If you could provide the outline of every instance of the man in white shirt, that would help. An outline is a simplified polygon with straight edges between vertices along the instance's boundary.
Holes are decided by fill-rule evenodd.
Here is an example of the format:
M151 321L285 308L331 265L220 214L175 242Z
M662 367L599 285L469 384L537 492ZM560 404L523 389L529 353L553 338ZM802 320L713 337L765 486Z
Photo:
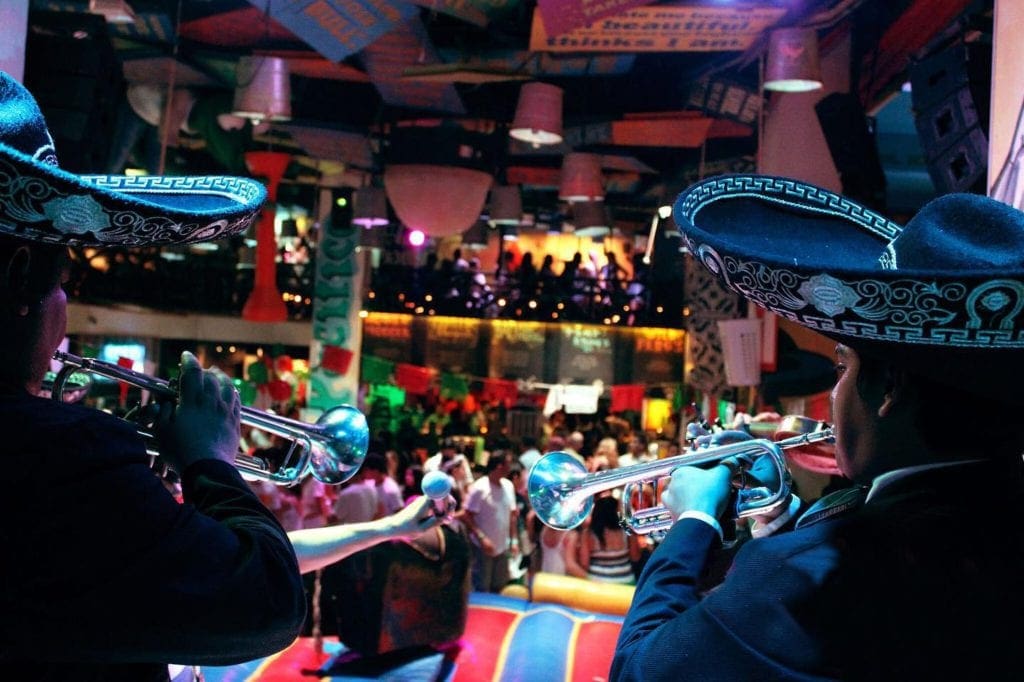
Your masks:
M473 586L475 591L499 592L509 583L509 556L518 556L517 521L514 486L506 477L510 470L511 454L505 450L494 450L486 465L485 474L471 485L461 516L469 532L473 549Z
M375 482L366 475L365 467L361 467L354 476L342 485L334 505L334 522L339 523L351 523L371 521L375 519L378 507L378 497Z
M424 464L424 472L439 470L443 470L443 465L452 460L460 453L460 448L458 443L453 437L446 437L442 442L440 451L427 459ZM467 458L463 457L460 465L463 469L463 480L469 481L473 481L473 472Z
M404 507L404 502L400 488L397 482L387 474L387 462L385 456L376 452L369 452L363 463L362 468L367 478L375 487L377 502L376 512L374 518L382 518L395 513Z

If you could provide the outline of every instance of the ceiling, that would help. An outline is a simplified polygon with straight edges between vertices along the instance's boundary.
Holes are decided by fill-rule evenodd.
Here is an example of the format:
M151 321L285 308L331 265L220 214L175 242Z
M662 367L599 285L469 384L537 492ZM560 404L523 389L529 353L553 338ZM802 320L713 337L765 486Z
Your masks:
M63 164L74 170L120 172L125 165L148 167L148 171L221 172L240 148L273 148L294 154L284 184L302 188L329 181L356 187L376 180L387 161L389 135L398 126L444 123L485 135L496 181L523 185L525 210L559 212L556 187L562 157L570 150L602 154L608 205L620 223L641 226L658 204L697 177L698 168L751 168L757 148L756 105L741 114L707 105L707 83L728 83L757 103L759 65L772 27L807 25L816 26L822 46L840 32L852 36L851 80L866 110L873 112L899 90L913 57L972 2L944 0L941 12L931 0L760 0L755 3L709 0L682 2L527 0L134 0L91 0L106 8L127 4L135 16L132 23L110 23L86 0L32 0L25 83L36 92L57 136ZM292 119L263 129L222 132L191 119L229 110L238 58L255 53L286 57L291 71ZM519 90L530 79L562 87L564 143L538 149L508 140L506 128L514 116ZM615 14L594 23L607 29L603 37L567 32L538 43L530 34L551 6L644 9L647 23L666 22L686 10L689 23L635 37ZM158 93L185 88L196 97L187 129L167 147L147 127L126 125L127 86L149 85ZM672 42L642 43L649 34ZM898 144L915 143L901 129Z

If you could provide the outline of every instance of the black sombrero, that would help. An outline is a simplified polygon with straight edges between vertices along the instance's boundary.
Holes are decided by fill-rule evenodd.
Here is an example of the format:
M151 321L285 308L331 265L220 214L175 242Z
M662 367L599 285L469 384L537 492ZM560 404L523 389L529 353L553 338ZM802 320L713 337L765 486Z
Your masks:
M1014 370L1024 368L1024 212L976 194L948 194L929 202L904 226L828 190L786 178L750 175L719 176L693 185L677 198L673 216L691 252L728 287L756 304L860 351L903 360L916 370L944 382L996 393L1022 403L1021 392L1009 380Z
M52 139L36 101L24 87L7 74L0 71L0 232L31 240L60 244L94 246L146 246L180 244L214 240L244 231L256 219L267 192L260 182L247 178L220 176L80 176L59 169Z

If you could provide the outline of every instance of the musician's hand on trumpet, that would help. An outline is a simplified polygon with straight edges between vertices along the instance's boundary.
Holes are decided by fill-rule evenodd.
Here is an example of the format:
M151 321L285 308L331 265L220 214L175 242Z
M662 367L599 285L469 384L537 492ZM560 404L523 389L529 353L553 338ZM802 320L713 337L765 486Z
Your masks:
M159 405L159 414L155 427L160 443L160 453L174 469L183 473L189 465L201 459L216 458L232 465L238 452L240 436L240 398L230 379L218 369L203 370L193 353L186 351L182 353L177 400L161 399Z
M673 470L668 485L661 495L661 504L669 510L675 519L685 512L695 512L719 520L725 513L732 491L733 470L724 464L705 469L695 466L681 466Z

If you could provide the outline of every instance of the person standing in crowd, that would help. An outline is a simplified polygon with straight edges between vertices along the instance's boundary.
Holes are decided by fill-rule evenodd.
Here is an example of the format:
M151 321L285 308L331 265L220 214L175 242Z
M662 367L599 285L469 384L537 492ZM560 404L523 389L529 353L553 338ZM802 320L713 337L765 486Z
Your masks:
M538 440L536 436L527 434L522 437L521 442L522 451L519 455L519 462L525 472L528 474L533 465L541 458L542 454L537 446Z
M497 449L492 452L485 467L485 473L470 486L468 495L465 499L461 516L469 533L473 550L473 586L476 591L499 592L509 583L509 557L519 555L515 494L512 482L507 479L511 463L511 454L505 450Z
M332 520L334 524L345 524L365 522L375 520L379 506L377 485L364 466L358 470L346 481L342 485L335 499Z
M375 488L377 501L377 505L374 519L392 515L404 507L404 502L401 489L398 484L387 472L387 461L383 454L375 452L369 452L364 460L362 468L366 473L367 478Z
M582 453L585 445L585 439L583 435L580 431L572 431L566 438L564 451L573 457L582 464L587 465L586 459Z
M640 560L640 546L636 535L626 533L620 523L620 500L609 492L598 496L595 500L590 516L582 528L579 550L580 564L586 572L588 578L595 581L633 585L635 581L633 565Z
M835 340L838 377L831 393L836 463L854 486L823 497L799 517L793 530L745 542L722 582L701 600L696 580L711 553L721 545L721 523L729 493L729 467L677 467L661 500L678 519L644 569L616 645L611 680L752 679L1001 679L1022 666L1024 594L1018 587L1024 564L1024 533L1019 524L997 522L1015 517L1024 498L1024 434L1018 419L1024 398L1014 380L1024 369L1024 212L976 194L949 194L927 203L904 227L829 191L785 178L730 176L703 181L683 193L675 204L675 219L689 247L731 288L752 301Z
M648 439L645 433L641 431L635 431L629 438L627 446L627 452L619 458L619 467L625 467L653 460L648 448Z
M442 439L440 450L425 461L424 466L424 472L428 472L442 469L445 464L453 460L456 456L461 454L458 442L455 438L449 436ZM473 474L472 469L467 459L463 456L459 464L463 468L464 480L469 481L473 481Z
M191 352L181 355L177 401L162 402L155 425L161 456L180 476L184 503L178 503L150 468L146 445L136 426L94 409L40 397L43 378L66 332L67 301L62 287L69 243L88 247L155 246L224 238L244 231L256 218L266 192L258 182L242 178L79 177L59 169L53 142L37 104L27 90L7 74L0 72L0 299L0 347L6 360L0 370L0 420L5 432L3 518L1 678L8 680L167 680L170 664L228 665L272 654L293 643L305 616L303 589L296 559L285 532L233 466L240 442L240 399L229 379L215 370L203 370Z

